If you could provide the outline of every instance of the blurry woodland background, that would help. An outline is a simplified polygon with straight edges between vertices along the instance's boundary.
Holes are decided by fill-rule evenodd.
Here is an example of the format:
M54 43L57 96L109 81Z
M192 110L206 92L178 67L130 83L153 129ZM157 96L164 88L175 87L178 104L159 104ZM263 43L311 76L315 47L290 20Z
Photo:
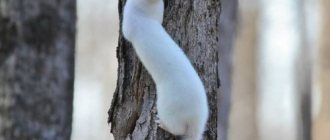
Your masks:
M330 45L327 41L329 36L329 10L330 6L328 0L279 0L275 1L261 0L240 0L239 5L236 38L232 59L232 90L230 102L230 109L228 133L227 140L277 140L281 139L290 140L330 140L330 104L329 89L330 63ZM115 50L117 45L118 29L117 0L78 0L78 47L75 91L75 113L72 139L77 140L98 139L102 140L108 139L109 129L105 122L107 117L106 111L109 106L109 100L115 88L116 76L116 65ZM100 120L98 124L88 120ZM76 106L82 104L87 106ZM90 113L85 110L89 109Z

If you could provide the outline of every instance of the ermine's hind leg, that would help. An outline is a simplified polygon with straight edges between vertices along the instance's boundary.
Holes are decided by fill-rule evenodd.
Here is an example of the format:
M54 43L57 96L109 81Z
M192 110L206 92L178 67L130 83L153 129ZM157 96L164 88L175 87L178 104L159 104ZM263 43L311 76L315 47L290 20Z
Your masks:
M159 127L166 131L171 132L167 129L169 128L166 128L166 127L161 121L158 117L155 121L158 127Z
M193 122L195 123L191 123L189 127L188 125L187 131L182 140L202 140L202 135L204 130L203 128L199 126L197 122Z
M177 135L177 136L181 135L185 135L184 134L186 131L186 127L183 125L179 125L184 123L180 122L176 123L174 122L168 123L164 122L159 118L155 120L158 126L164 130L173 134L173 135Z

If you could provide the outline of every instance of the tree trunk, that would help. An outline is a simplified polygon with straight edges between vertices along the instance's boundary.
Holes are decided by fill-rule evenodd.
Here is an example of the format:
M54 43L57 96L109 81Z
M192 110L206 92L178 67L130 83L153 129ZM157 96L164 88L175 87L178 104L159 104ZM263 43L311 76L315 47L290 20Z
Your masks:
M319 63L317 64L318 68L318 74L319 74L317 78L320 86L319 86L321 94L322 94L321 99L321 105L320 112L316 118L314 122L313 131L313 140L328 140L330 139L330 135L329 131L330 129L330 43L329 39L330 33L330 18L328 14L329 14L330 10L330 1L328 0L321 0L321 4L323 12L322 21L323 21L322 25L321 43L320 50L318 50L319 54Z
M312 52L311 48L316 47L312 45L311 40L306 36L309 34L307 29L306 22L308 16L305 12L305 6L306 0L300 0L295 2L297 4L296 8L299 15L298 22L298 27L300 28L298 33L300 37L299 48L297 51L297 55L294 61L295 69L294 67L295 75L294 73L295 84L295 88L297 93L297 97L299 106L298 112L299 112L297 121L299 124L299 136L299 140L311 140L311 113L312 109L311 98L312 85L311 80L312 80L311 76L311 60Z
M231 101L232 105L230 115L229 130L228 134L229 140L258 140L257 125L257 115L256 117L257 109L256 111L257 103L256 76L257 76L256 72L257 38L257 29L258 25L257 22L259 17L258 12L258 5L254 4L258 1L253 1L251 5L251 1L243 1L240 4L240 25L237 39L234 51L234 58L233 81L233 89Z
M197 71L201 77L208 95L209 108L210 114L207 129L204 135L204 140L213 140L217 139L217 92L220 85L218 75L218 48L220 45L220 25L219 21L220 15L220 0L208 0L210 1L200 0L189 1L183 0L176 0L174 1L165 1L165 10L164 25L166 29L188 56ZM117 52L118 62L119 63L117 88L113 98L111 108L109 111L109 121L111 124L111 131L114 135L115 139L120 140L128 139L139 140L147 139L152 140L164 140L173 139L174 137L165 132L155 124L156 106L155 108L156 91L155 86L151 78L143 66L139 61L133 49L127 41L120 34L119 45ZM125 1L120 0L119 5L119 11L121 20Z
M221 19L220 24L220 36L222 37L219 48L219 79L221 79L221 86L219 92L219 100L218 107L219 111L218 116L218 140L227 140L228 127L230 107L231 94L232 90L232 68L233 46L236 33L236 26L238 6L238 0L220 0L223 6L222 13L220 19Z
M66 1L38 0L29 1L23 0L0 0L0 140L69 140L71 131L74 69L75 21L75 0L70 0Z

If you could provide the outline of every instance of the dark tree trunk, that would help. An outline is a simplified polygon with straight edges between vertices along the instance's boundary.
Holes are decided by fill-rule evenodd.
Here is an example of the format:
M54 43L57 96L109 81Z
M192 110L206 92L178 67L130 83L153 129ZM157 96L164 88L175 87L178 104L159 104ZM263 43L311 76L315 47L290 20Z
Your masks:
M300 132L299 136L301 140L311 140L311 131L312 123L311 125L312 115L311 113L312 111L311 95L312 89L312 81L311 83L312 77L311 68L312 52L311 48L315 47L317 46L313 46L307 36L308 33L306 23L307 23L306 18L307 14L305 12L305 6L306 0L299 0L301 1L296 1L297 5L297 10L299 14L300 42L300 47L298 50L297 55L295 59L295 72L294 76L295 80L295 87L297 91L297 96L299 103L300 108L298 110L300 114L297 115L301 118L297 118L298 121Z
M0 140L69 140L71 131L73 92L74 66L75 26L76 14L75 0L60 1L46 0L0 0Z
M165 11L164 26L169 33L189 57L193 65L201 77L208 95L210 114L208 125L204 137L205 140L213 140L217 139L217 92L220 85L220 80L218 77L218 48L220 45L220 0L211 0L207 1L203 0L174 0L172 1L165 1ZM117 88L113 99L111 108L109 112L109 121L112 126L111 132L113 133L116 140L122 140L126 139L141 140L145 139L152 140L164 140L173 139L173 137L156 126L155 122L156 106L155 108L156 91L155 86L151 78L143 66L139 61L133 49L127 41L120 35L117 55L119 64ZM121 19L124 5L124 0L120 0L119 5L119 10Z

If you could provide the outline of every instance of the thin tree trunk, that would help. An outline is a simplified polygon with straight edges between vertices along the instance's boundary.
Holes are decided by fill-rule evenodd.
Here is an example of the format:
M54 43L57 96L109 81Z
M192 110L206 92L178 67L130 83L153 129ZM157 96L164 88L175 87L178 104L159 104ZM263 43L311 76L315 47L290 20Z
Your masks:
M319 54L318 73L318 80L320 87L320 91L322 95L321 98L321 105L320 112L316 118L314 122L313 131L313 140L329 140L330 138L330 132L329 134L330 126L330 43L329 39L330 33L330 19L329 15L330 9L330 1L328 0L321 0L321 4L323 12L322 21L323 21L322 25L321 44L319 51L318 49Z
M219 79L221 79L221 86L219 92L219 100L218 107L219 111L218 116L218 140L227 140L228 127L230 108L230 103L232 87L232 68L233 46L236 33L236 26L238 6L238 0L220 0L223 6L222 13L220 19L220 32L221 40L219 48Z
M218 52L217 50L220 45L220 25L219 21L220 15L220 0L211 0L207 1L203 0L176 0L174 1L165 1L165 11L164 26L169 33L189 57L193 65L201 77L208 95L210 114L209 120L206 131L204 135L204 140L215 140L217 137L217 92L220 85L218 75ZM154 140L163 140L174 139L171 135L158 128L155 123L156 107L155 108L156 91L155 86L151 78L143 66L139 61L133 49L127 41L120 34L119 45L117 52L118 62L119 63L117 88L109 112L109 121L111 124L111 131L114 135L115 139L120 140L128 139L139 140L145 139ZM119 5L119 11L121 19L124 5L124 0L120 0Z
M299 112L298 116L299 116L297 120L299 125L299 132L302 134L299 134L299 140L311 140L311 110L312 112L311 105L312 107L311 100L311 89L312 91L311 82L311 58L312 52L310 48L315 46L309 46L313 44L311 44L311 40L307 37L307 33L306 18L307 14L305 12L305 4L306 0L296 0L298 15L299 13L298 23L300 38L299 47L295 61L295 67L294 69L295 73L294 77L296 81L295 82L295 87L297 91L297 95L298 100L299 108L298 112Z
M75 0L62 1L42 0L0 0L0 140L70 140L72 114L73 84L74 72L75 18Z
M234 54L233 84L233 89L232 96L231 100L232 104L230 116L229 139L230 140L258 140L257 126L257 122L256 109L257 105L256 82L256 66L257 44L258 10L258 6L254 3L250 5L251 1L244 2L240 3L240 25L238 34L238 38L236 42Z

